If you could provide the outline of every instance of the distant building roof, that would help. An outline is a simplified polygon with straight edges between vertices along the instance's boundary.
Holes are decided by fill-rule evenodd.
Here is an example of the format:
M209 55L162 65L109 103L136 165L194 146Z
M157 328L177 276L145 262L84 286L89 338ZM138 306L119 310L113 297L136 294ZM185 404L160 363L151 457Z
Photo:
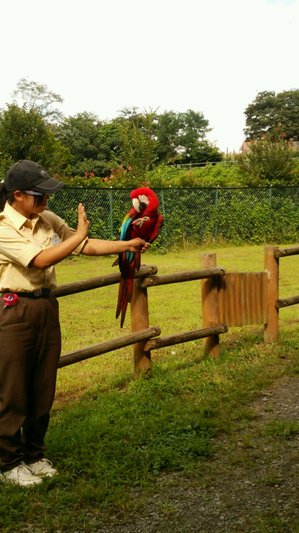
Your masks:
M250 149L250 144L254 141L244 141L241 146L240 148L240 152L242 152L242 154L247 154ZM299 141L289 140L289 145L297 151L299 152Z

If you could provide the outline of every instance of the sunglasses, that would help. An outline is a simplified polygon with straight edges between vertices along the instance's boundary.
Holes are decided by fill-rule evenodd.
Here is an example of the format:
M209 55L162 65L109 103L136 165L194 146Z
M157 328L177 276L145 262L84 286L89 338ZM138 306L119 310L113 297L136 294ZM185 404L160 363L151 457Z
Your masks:
M46 196L47 193L43 193L35 191L27 190L26 190L23 192L27 195L33 196L42 197Z

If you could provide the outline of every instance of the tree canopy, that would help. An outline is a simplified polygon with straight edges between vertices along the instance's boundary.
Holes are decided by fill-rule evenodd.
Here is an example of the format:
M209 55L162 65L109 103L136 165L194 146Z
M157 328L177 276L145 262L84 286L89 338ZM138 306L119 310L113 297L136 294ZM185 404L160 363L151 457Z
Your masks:
M61 145L50 128L39 113L33 109L28 110L19 107L15 104L11 104L4 110L0 114L0 150L2 162L1 167L9 166L12 163L21 159L32 159L44 165L50 170L54 172L62 172L64 167L70 160L70 155L67 149Z
M190 163L213 162L222 160L222 155L219 149L206 140L206 135L210 130L208 120L205 119L203 114L190 109L183 113L176 113L172 111L167 111L162 114L157 116L155 124L155 132L157 139L157 158L158 162L177 163L185 164Z
M0 172L16 160L26 158L35 160L46 166L51 172L62 176L95 176L107 179L116 177L116 183L142 181L148 172L159 166L164 169L173 164L184 164L188 165L214 163L223 160L222 152L206 138L210 129L209 122L202 112L190 109L184 112L169 110L159 113L155 111L141 111L135 107L123 109L117 117L109 121L102 121L93 113L85 111L69 117L63 116L56 105L64 101L61 96L49 90L46 85L22 78L17 85L13 102L0 111ZM242 161L244 175L251 176L259 183L266 181L288 181L292 178L293 152L289 151L288 140L299 141L299 90L288 90L276 94L273 90L260 92L246 108L246 138L251 141L251 151ZM252 142L263 140L263 144L256 146Z
M13 94L14 98L14 103L19 106L28 111L32 110L36 112L49 122L55 122L61 118L62 114L57 107L52 107L59 103L63 103L63 98L59 95L49 90L46 85L38 83L34 81L29 81L25 78L23 78L18 81L17 87Z
M209 130L209 123L202 113L190 109L185 112L166 111L160 115L155 111L141 111L134 107L123 109L118 117L110 121L102 121L94 114L87 111L65 118L56 106L64 101L61 96L49 90L46 85L22 78L18 83L14 95L13 103L0 111L0 143L2 167L8 162L24 158L34 159L46 165L57 173L73 176L95 175L101 177L106 177L120 169L142 179L145 173L158 164L212 162L222 160L222 155L219 149L208 141L206 135Z
M248 105L245 111L246 121L246 126L244 130L247 140L255 140L264 138L266 135L274 140L281 139L299 141L299 90L295 89L276 93L273 91L265 91L258 93L253 102Z

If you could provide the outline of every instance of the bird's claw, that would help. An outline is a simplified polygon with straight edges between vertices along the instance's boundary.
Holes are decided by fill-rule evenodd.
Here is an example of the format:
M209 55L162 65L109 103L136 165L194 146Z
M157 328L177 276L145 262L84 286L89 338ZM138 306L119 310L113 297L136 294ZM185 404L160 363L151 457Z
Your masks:
M149 218L151 217L146 216L145 217L141 217L137 219L134 222L133 220L133 225L136 225L140 227L144 224L143 223L151 219Z

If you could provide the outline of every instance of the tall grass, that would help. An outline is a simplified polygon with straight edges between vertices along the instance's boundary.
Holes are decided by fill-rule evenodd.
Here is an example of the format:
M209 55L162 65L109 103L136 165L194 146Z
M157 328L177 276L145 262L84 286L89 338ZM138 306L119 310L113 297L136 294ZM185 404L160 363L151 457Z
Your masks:
M107 513L133 509L137 507L136 491L141 487L148 491L162 471L182 470L194 475L199 472L204 458L213 454L213 438L220 432L231 430L237 420L247 416L245 406L265 386L284 373L298 371L298 306L281 310L281 341L275 346L264 345L262 327L232 328L222 339L222 354L218 360L203 358L202 341L196 341L152 352L153 370L151 379L134 380L131 347L58 370L57 394L47 439L48 455L60 472L58 476L31 490L6 486L1 487L0 498L1 532L20 531L100 531L100 525ZM130 328L129 314L123 332L115 318L117 286L66 297L60 299L61 320L63 336L63 353L127 333ZM189 282L149 289L150 324L161 326L163 335L201 327L200 282ZM263 248L259 246L234 248L230 247L216 249L218 265L230 271L259 271L263 269ZM112 258L87 258L81 257L65 261L57 267L58 284L111 272ZM157 264L160 273L197 269L200 263L200 253L207 249L186 249L161 256L147 253L143 260L148 264ZM298 294L299 284L298 259L290 257L281 260L281 281L283 296Z

